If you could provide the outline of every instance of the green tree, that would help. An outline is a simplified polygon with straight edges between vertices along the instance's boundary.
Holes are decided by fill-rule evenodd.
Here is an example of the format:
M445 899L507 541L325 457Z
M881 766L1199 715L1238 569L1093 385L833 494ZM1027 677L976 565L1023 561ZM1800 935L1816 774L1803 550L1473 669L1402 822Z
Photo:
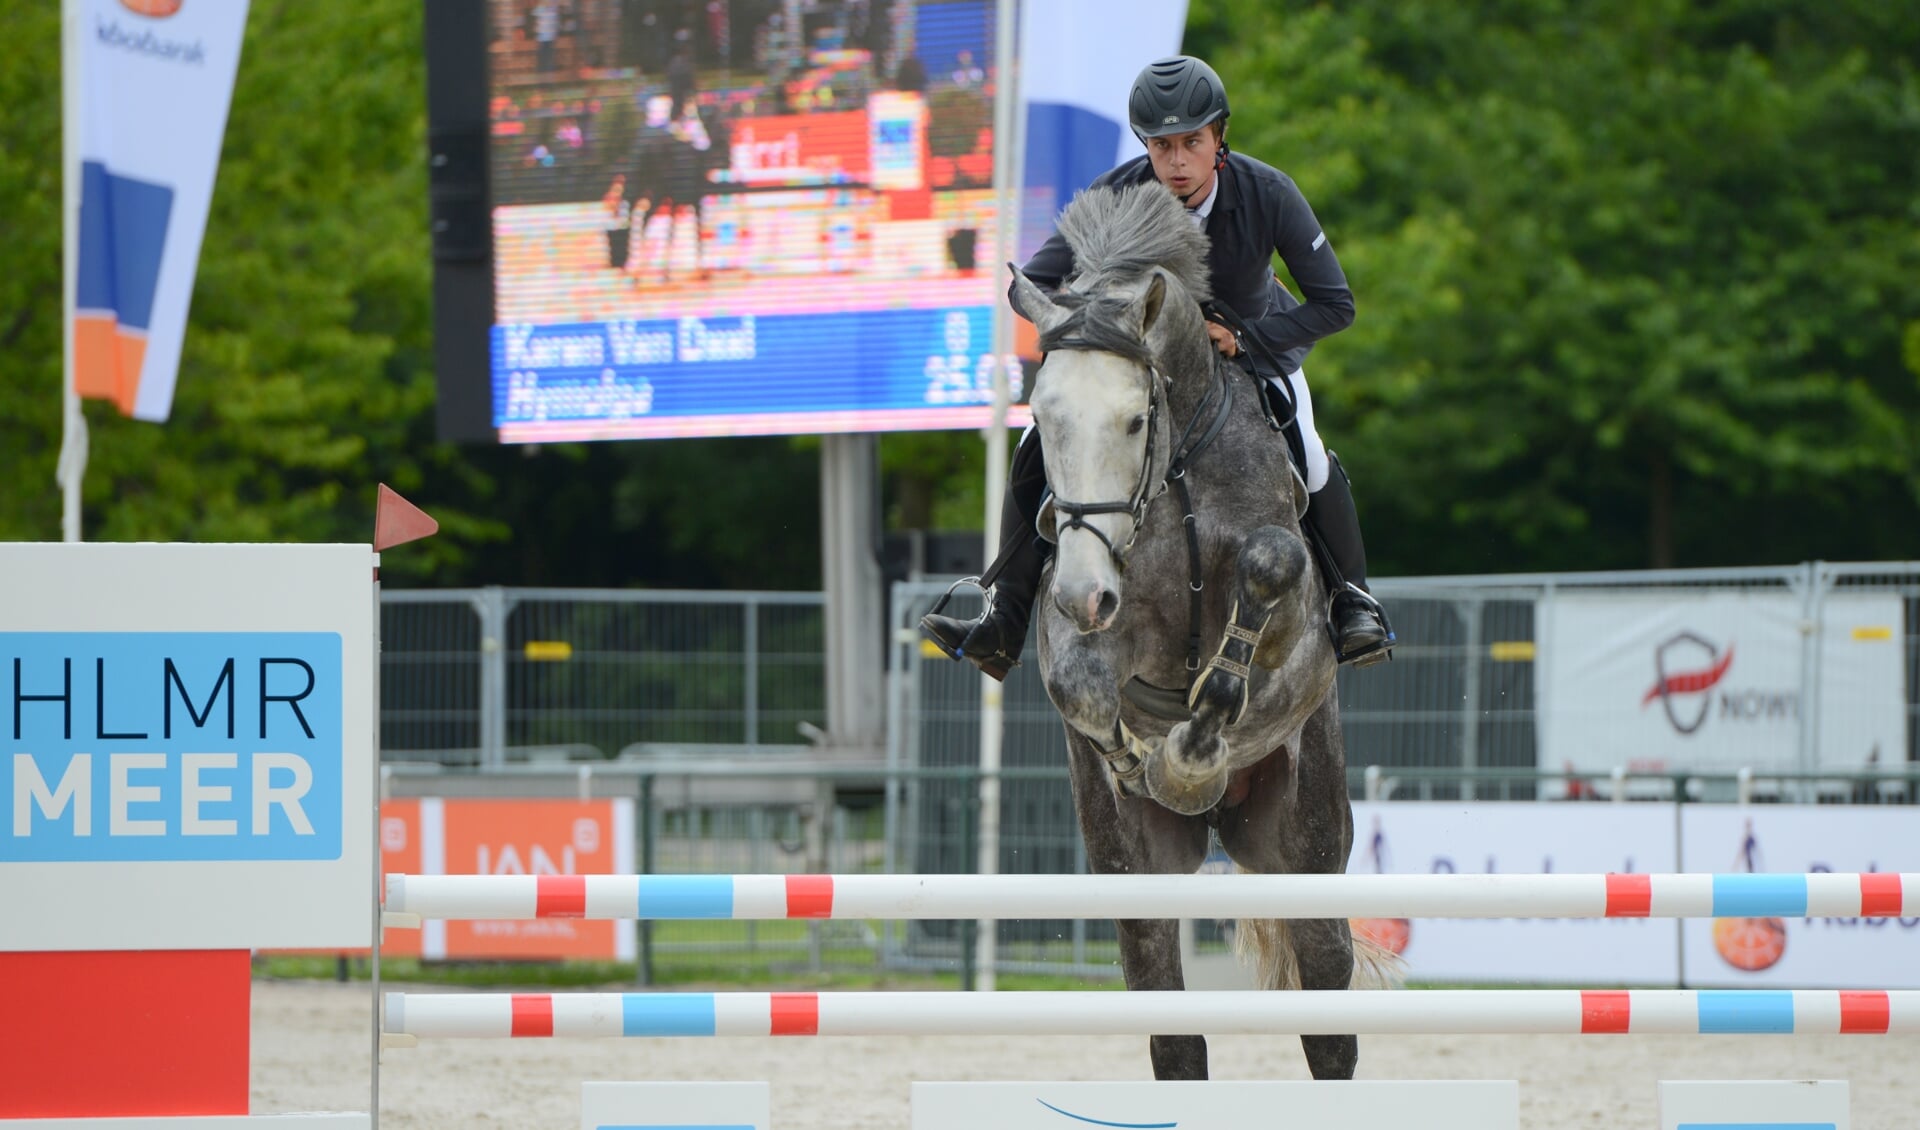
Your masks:
M266 2L253 4L199 269L171 419L164 426L122 419L109 405L87 403L92 449L84 490L86 537L103 540L364 540L370 535L375 482L417 492L432 475L462 473L457 452L432 443L429 412L433 401L421 98L423 72L418 5L392 0L345 6ZM27 433L6 447L18 499L0 515L0 530L13 537L58 537L52 457L59 429L59 35L57 6L12 2L4 82L31 141L8 149L0 180L18 224L9 226L8 261L21 266L3 299L21 330L0 395L20 404L3 425ZM396 557L391 566L402 575L457 561L468 545L503 536L503 524L455 508L435 507L447 535Z
M1915 553L1920 504L1920 393L1899 344L1920 311L1914 184L1920 182L1920 92L1911 63L1920 40L1912 21L1876 5L1658 1L1605 11L1553 1L1471 6L1434 2L1363 2L1323 6L1208 0L1195 4L1188 46L1213 55L1235 91L1234 139L1295 173L1335 237L1358 293L1359 323L1309 362L1329 438L1350 453L1378 555L1394 572L1728 563Z
M1855 0L1657 0L1602 9L1556 0L1459 5L1438 0L1193 0L1186 47L1218 65L1234 96L1233 144L1292 173L1313 201L1354 281L1360 320L1309 359L1322 431L1353 471L1378 573L1417 573L1920 556L1920 40L1920 24L1899 6ZM460 449L434 439L421 18L413 0L324 5L254 0L170 423L134 423L95 403L85 519L89 538L360 540L370 530L375 482L391 482L442 520L442 536L389 557L395 582L810 587L819 584L817 456L806 438ZM0 538L58 537L60 252L58 6L1 0L0 95L12 113L0 163L0 395ZM973 431L885 436L880 450L894 525L954 529L978 525L984 446Z
M0 37L0 104L8 107L6 144L0 146L0 229L0 298L0 483L0 540L50 539L60 537L60 498L53 478L61 426L61 277L59 61L60 18L58 5L15 2L1 5L10 33Z

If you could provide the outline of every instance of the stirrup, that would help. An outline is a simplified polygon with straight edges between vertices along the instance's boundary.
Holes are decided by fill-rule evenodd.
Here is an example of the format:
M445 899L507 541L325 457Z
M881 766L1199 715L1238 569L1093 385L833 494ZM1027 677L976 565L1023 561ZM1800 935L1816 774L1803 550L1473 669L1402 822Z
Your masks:
M993 592L981 585L979 576L961 577L951 584L919 622L922 635L950 658L957 660L967 659L962 650L963 639L948 640L931 621L940 616L956 591L963 586L970 586L982 591L984 610L981 620L993 607Z
M957 589L963 586L970 586L982 592L986 610L991 610L993 599L992 590L981 585L981 577L976 575L959 578L954 581L930 609L926 615L940 615Z
M937 618L955 626L970 625L969 633L988 622L997 606L995 591L981 586L979 576L961 578L953 583L919 622L920 633L949 658L970 663L995 681L1004 682L1013 668L1019 666L1019 661L1005 651L1003 628L1001 647L989 655L972 655L965 651L965 635L950 639L933 621ZM963 585L969 585L982 590L984 609L980 616L973 621L959 621L941 615L941 610L947 605L956 589Z
M1397 638L1383 605L1369 593L1350 582L1344 582L1330 593L1326 622L1327 630L1339 665L1351 665L1357 669L1368 667L1390 660ZM1376 616L1385 632L1385 637L1381 641L1351 653L1342 650L1339 635L1335 623L1335 609L1339 598L1344 595L1350 595L1362 603Z

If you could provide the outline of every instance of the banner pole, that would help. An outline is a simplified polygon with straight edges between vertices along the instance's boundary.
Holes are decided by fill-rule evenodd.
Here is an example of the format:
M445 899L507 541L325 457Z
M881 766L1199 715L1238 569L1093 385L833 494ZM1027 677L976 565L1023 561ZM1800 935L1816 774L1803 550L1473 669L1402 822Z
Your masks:
M87 427L75 383L74 330L80 190L80 25L79 0L62 0L62 102L62 326L62 442L56 466L56 480L62 491L62 541L81 541L81 488L88 459Z
M994 133L994 177L996 193L995 258L991 274L997 281L1005 264L1014 257L1019 208L1017 23L1020 0L999 0L996 6ZM998 556L1001 503L1008 471L1008 423L1013 345L1013 316L1007 302L995 296L992 329L992 416L986 435L985 561ZM1003 713L1003 685L982 674L982 690L977 871L984 875L997 874L999 857ZM992 919L981 919L977 934L977 990L989 993L996 988L996 927Z

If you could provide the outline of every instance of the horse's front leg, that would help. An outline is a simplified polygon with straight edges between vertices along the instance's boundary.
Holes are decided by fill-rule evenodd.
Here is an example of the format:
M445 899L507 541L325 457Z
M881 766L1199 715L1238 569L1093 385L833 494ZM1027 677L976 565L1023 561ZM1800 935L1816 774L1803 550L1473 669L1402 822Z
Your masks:
M1235 597L1222 645L1193 686L1188 702L1193 717L1171 729L1161 756L1149 762L1145 781L1153 798L1181 813L1201 813L1213 807L1224 794L1230 776L1224 730L1238 721L1246 706L1251 665L1263 632L1273 630L1290 636L1300 630L1301 602L1289 599L1308 572L1308 551L1299 536L1281 526L1264 526L1247 535L1238 556ZM1284 624L1270 624L1277 610L1289 620Z
M1097 874L1190 874L1199 868L1208 849L1208 826L1201 820L1175 815L1149 800L1125 798L1115 795L1099 744L1072 728L1067 732L1073 796L1090 872ZM1177 921L1170 919L1115 920L1122 969L1130 991L1178 991L1184 988ZM1207 1045L1201 1034L1152 1035L1149 1050L1156 1080L1202 1080L1207 1078Z
M1109 766L1113 788L1122 796L1141 797L1148 795L1142 778L1151 740L1134 736L1120 720L1120 691L1114 665L1101 648L1089 644L1083 637L1062 644L1051 640L1044 657L1043 679L1049 696L1069 728L1088 741Z

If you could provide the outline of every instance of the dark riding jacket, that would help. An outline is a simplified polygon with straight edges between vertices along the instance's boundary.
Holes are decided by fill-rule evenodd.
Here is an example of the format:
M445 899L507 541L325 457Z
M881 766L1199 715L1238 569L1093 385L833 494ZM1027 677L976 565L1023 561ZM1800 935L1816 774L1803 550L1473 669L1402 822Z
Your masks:
M1214 300L1230 308L1274 352L1288 373L1300 368L1314 342L1348 327L1354 320L1354 299L1333 249L1302 193L1288 175L1258 160L1230 151L1218 176L1217 195L1205 223ZM1073 273L1074 253L1057 231L1026 264L1023 272L1042 289L1055 290ZM1126 187L1155 180L1149 158L1143 155L1102 174L1091 187ZM1274 275L1271 255L1277 251L1306 299L1298 300ZM1010 287L1009 296L1016 311L1027 316Z

